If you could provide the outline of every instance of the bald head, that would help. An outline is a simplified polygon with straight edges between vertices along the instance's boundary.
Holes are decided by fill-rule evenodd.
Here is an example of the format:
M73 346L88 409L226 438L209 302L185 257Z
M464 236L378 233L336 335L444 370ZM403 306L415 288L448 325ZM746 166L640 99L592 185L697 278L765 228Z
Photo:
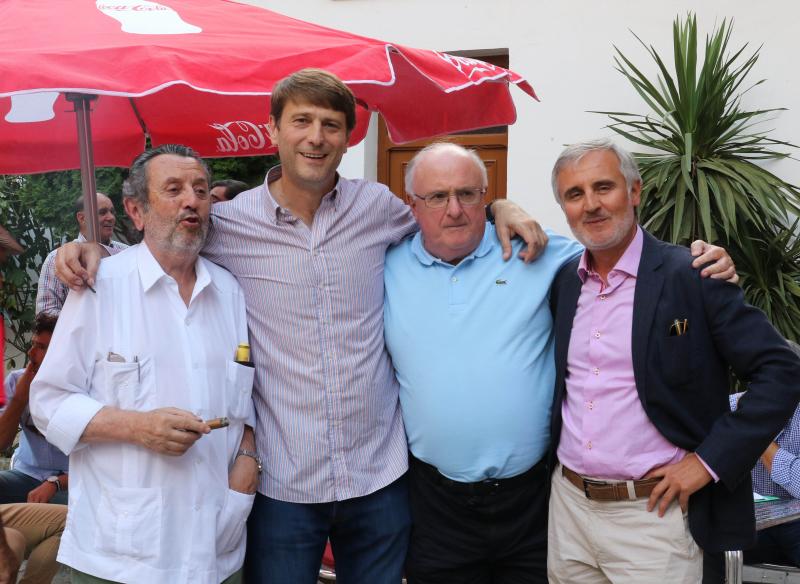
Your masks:
M97 207L99 228L98 239L101 243L108 245L113 235L116 220L114 207L113 203L108 196L98 191L97 195ZM80 233L86 238L88 238L88 224L84 196L80 196L74 203L74 210Z
M432 255L444 261L455 264L475 250L483 238L485 227L485 212L482 204L487 184L486 169L477 154L458 145L447 143L438 143L427 147L418 153L407 167L405 180L409 203L420 228L424 247Z

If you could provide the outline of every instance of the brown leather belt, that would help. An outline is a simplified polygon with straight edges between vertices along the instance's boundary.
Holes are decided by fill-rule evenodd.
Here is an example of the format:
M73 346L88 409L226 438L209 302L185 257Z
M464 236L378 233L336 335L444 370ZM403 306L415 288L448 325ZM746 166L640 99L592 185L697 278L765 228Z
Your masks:
M562 475L585 494L588 499L600 501L611 501L634 500L640 498L649 497L655 486L660 482L661 478L623 481L602 481L586 478L562 465Z

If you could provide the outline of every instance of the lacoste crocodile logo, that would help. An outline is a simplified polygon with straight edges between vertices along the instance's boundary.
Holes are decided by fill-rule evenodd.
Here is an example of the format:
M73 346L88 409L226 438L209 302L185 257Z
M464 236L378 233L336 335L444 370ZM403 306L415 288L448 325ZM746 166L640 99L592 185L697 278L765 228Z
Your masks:
M496 285L506 285L507 283L508 282L504 279L497 279L495 282Z

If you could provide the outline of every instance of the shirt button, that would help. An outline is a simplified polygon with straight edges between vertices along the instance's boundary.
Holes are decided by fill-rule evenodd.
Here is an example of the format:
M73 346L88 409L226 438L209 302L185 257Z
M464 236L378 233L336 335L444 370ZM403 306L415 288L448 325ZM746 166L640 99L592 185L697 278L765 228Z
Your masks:
M590 440L587 444L587 447L590 451L592 448L592 443Z
M607 299L607 295L603 294L602 293L599 297L599 298L601 301L605 301Z
M456 283L458 282L458 278L454 276L451 278L451 282Z
M599 375L600 370L598 369L600 368L595 367L592 371L594 375Z
M591 402L588 402L587 406L589 410L593 410L593 402L589 401Z
M594 338L599 339L601 335L600 336L600 331L595 331L594 336Z

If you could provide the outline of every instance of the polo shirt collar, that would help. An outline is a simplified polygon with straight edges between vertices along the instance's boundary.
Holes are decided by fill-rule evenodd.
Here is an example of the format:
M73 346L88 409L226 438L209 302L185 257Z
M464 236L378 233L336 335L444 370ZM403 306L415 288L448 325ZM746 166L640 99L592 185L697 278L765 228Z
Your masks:
M487 222L485 228L483 236L480 242L473 252L463 258L458 265L472 259L482 257L490 253L497 244L494 226ZM415 234L411 243L411 251L420 263L426 266L430 266L436 263L454 267L449 263L442 260L432 255L424 246L422 233L420 231Z

